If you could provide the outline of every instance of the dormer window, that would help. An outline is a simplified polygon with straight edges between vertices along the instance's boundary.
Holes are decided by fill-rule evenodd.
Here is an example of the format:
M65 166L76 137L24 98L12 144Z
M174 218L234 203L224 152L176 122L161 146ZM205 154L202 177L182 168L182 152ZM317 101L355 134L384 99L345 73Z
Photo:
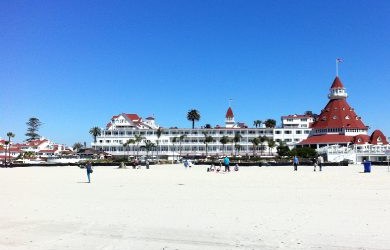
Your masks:
M321 119L324 121L328 120L327 119L326 116L323 116Z
M377 141L377 142L381 142L382 141L380 136L379 138L378 136Z
M337 118L336 114L334 117L333 115L333 119L336 120Z
M358 138L357 142L360 143L362 141L361 138Z
M346 117L345 115L345 119L348 120L351 118L347 115Z

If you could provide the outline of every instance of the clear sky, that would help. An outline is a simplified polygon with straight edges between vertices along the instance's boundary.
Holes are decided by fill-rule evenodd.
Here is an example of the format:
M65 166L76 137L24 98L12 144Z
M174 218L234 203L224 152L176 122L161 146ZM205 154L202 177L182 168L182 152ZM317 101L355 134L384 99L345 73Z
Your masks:
M20 142L26 139L26 123L30 117L37 117L44 123L38 134L57 142L71 146L76 142L92 142L89 129L94 126L104 127L113 115L123 113L136 113L145 118L154 115L158 124L164 127L190 127L192 123L186 120L187 111L194 108L201 112L201 120L195 126L223 124L230 97L236 120L252 126L254 120L273 118L280 124L280 116L303 113L308 110L318 113L326 105L328 90L335 76L335 59L341 56L344 60L339 69L339 75L349 94L348 102L371 128L380 129L389 137L390 133L390 1L257 1L183 0L97 1L0 1L0 137L5 138L8 131L16 134L15 140Z

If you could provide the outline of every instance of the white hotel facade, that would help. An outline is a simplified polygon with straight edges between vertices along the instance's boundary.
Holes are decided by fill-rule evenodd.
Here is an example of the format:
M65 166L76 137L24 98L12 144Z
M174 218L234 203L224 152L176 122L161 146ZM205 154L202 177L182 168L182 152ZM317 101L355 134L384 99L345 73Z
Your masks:
M96 142L91 143L92 148L117 156L126 155L133 155L137 154L137 149L143 146L148 141L158 145L154 152L148 154L155 154L164 155L170 157L174 155L189 156L206 156L205 134L212 137L212 142L207 144L207 155L212 156L233 155L252 155L254 152L258 155L274 155L276 152L276 147L281 142L285 142L290 148L307 138L311 130L311 125L314 120L312 116L306 115L291 115L282 117L282 126L274 128L266 128L263 123L260 127L248 128L244 123L235 123L233 110L229 107L225 116L225 127L217 126L213 128L161 128L156 123L154 117L149 117L144 120L136 114L121 114L114 116L104 129L101 129L101 135L96 137ZM269 148L266 141L258 145L255 149L252 140L256 137L265 137L269 139L273 139L276 143L275 147ZM232 140L237 132L242 136L239 142L240 148L236 153L234 144ZM123 145L130 139L134 140L136 135L142 136L144 139L138 144ZM229 137L230 142L224 145L220 141L223 136ZM156 135L159 127L162 131L160 138ZM141 149L138 153L140 155L145 155L146 151Z

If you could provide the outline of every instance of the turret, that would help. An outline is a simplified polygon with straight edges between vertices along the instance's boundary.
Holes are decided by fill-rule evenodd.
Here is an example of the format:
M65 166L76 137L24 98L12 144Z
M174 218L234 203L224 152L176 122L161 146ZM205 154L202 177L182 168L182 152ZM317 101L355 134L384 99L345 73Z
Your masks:
M346 99L348 95L345 88L342 83L338 77L336 77L330 89L330 93L328 94L328 98L332 100L335 99Z
M235 123L233 111L232 111L231 107L229 107L226 113L225 120L225 124L226 128L230 128L234 127Z

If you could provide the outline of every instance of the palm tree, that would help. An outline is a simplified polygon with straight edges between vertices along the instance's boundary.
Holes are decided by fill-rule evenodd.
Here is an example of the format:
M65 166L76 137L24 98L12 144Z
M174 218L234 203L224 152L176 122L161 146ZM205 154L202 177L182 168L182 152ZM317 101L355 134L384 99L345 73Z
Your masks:
M176 136L171 139L171 140L173 147L173 153L172 164L174 161L175 148L175 144L178 140L178 136L177 138Z
M129 145L129 141L128 140L126 141L122 144L123 146L123 158L126 159L126 154L127 150L126 149Z
M234 137L233 140L234 146L236 150L235 150L236 152L236 156L237 154L237 145L240 141L242 137L242 135L240 133L236 132Z
M225 153L225 146L228 142L229 143L230 140L228 136L224 136L220 139L220 143L223 144L223 153Z
M272 138L268 139L268 145L269 151L269 155L271 155L271 150L276 146L276 142L272 139L270 139Z
M11 155L10 157L11 151L11 136L12 138L15 137L15 134L11 133L13 132L8 132L7 134L8 140L8 144L9 144L8 148L9 160L11 163ZM6 159L5 160L6 162Z
M253 126L257 127L256 128L261 126L262 122L261 120L256 120L253 122Z
M192 129L194 129L194 127L195 121L199 121L201 117L199 111L195 109L191 109L193 110L189 110L189 112L187 114L187 120L192 121Z
M267 119L264 124L266 124L264 125L268 128L274 128L276 125L276 120L272 119Z
M139 145L141 141L145 139L142 135L138 134L137 133L134 137L134 140L137 145L137 157L138 159L139 149Z
M156 146L156 145L148 140L143 141L145 142L145 146L141 146L146 150L146 158L148 158L148 155L149 151L153 150Z
M127 151L130 151L129 146L130 148L130 144L134 144L137 142L133 139L128 139L127 142L126 141L129 150ZM134 153L134 147L133 145L133 150L132 150Z
M204 131L202 132L205 138L204 139L204 143L206 146L206 159L208 155L208 144L211 142L213 142L213 137L209 135L208 134L206 131Z
M179 149L180 151L179 156L181 159L182 145L181 147L182 142L187 135L185 134L184 134L180 136L179 139L179 146L180 144Z
M261 147L260 145L261 156L263 151L264 150L264 146L263 146L265 141L267 141L267 137L263 136L261 136L259 137L260 143Z
M238 155L241 148L241 145L237 143L237 144L234 145L235 150L236 152L236 156L237 154L238 151Z
M95 144L96 142L96 137L101 135L101 129L99 127L95 126L96 127L92 127L89 132L93 137L94 139Z
M74 144L73 145L73 151L74 149L77 153L82 147L83 149L83 144L79 142L78 142Z
M160 148L160 144L159 146L160 141L159 140L162 134L163 130L161 127L159 127L156 132L157 140L156 139L157 149L157 161L159 164L159 151L161 150Z
M256 137L251 140L251 141L253 145L253 156L255 156L255 152L260 142L260 139L257 137Z

